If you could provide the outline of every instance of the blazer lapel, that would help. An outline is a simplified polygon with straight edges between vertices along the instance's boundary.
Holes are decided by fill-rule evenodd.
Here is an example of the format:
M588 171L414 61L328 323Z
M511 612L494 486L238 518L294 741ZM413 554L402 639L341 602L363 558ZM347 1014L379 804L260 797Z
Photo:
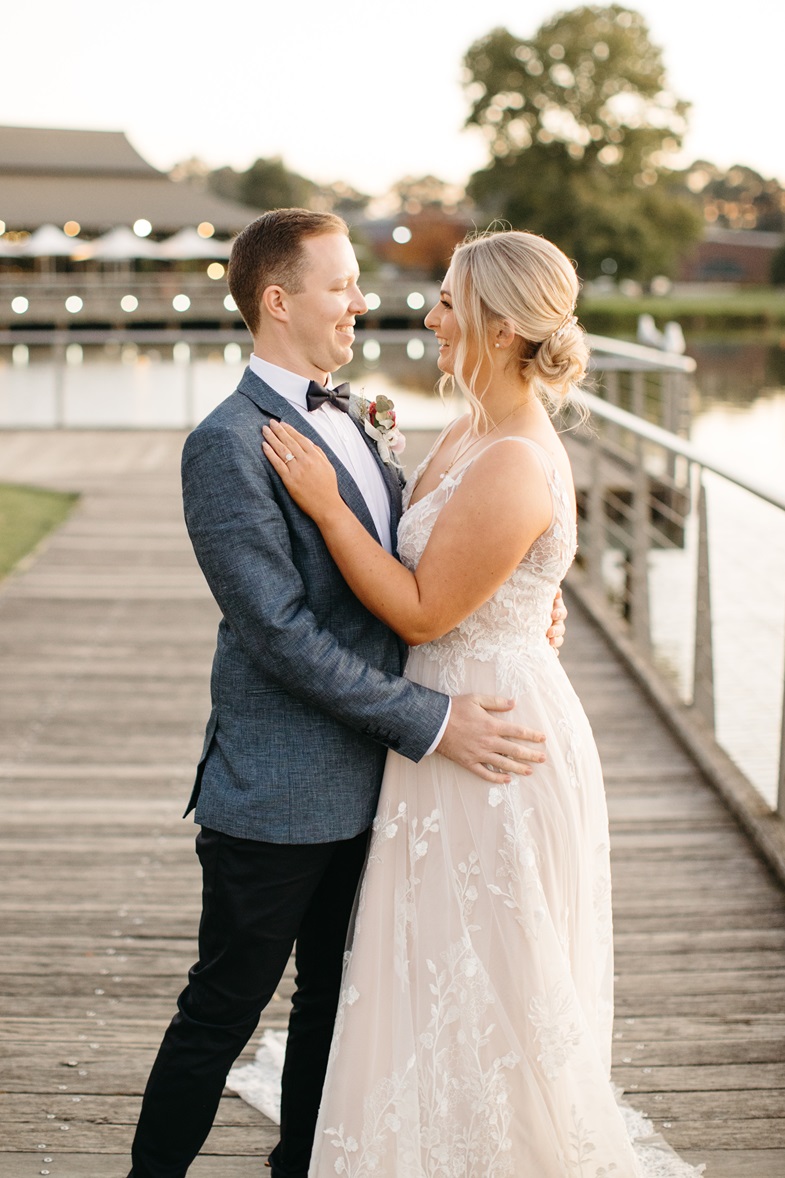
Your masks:
M402 512L402 501L403 473L398 471L393 465L383 462L374 439L366 433L362 422L352 415L351 420L357 428L373 455L376 462L382 473L389 496L391 513L391 538L394 552L397 545L397 530Z
M306 436L323 450L336 471L340 496L375 539L379 542L379 537L363 495L349 472L322 437L295 407L247 367L236 390L248 398L266 415L290 425ZM393 531L397 524L397 516L393 524ZM400 488L397 496L400 504Z

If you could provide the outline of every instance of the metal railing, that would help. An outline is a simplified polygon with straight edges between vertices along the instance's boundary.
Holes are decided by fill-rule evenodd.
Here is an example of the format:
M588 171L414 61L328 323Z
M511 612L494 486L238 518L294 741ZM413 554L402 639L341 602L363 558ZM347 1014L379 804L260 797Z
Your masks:
M608 611L642 658L675 689L679 699L701 717L719 744L772 808L785 818L785 622L780 605L785 601L785 496L705 454L676 432L675 405L661 404L657 415L643 401L645 390L635 376L623 391L615 373L605 373L601 386L606 396L586 395L591 420L564 436L573 462L579 501L579 563L583 582ZM671 423L669 430L645 418L654 416ZM625 397L636 407L633 413L617 404ZM671 394L665 381L664 400Z

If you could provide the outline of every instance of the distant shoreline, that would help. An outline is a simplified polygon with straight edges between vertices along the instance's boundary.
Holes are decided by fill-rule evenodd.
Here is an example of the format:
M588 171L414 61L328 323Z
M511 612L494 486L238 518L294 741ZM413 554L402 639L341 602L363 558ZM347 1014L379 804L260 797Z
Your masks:
M639 315L646 313L652 315L660 328L669 320L677 320L686 331L712 333L729 331L779 331L785 327L785 288L757 288L734 290L727 293L650 295L627 297L620 294L587 294L580 299L578 311L581 322L588 330L596 333L634 337Z

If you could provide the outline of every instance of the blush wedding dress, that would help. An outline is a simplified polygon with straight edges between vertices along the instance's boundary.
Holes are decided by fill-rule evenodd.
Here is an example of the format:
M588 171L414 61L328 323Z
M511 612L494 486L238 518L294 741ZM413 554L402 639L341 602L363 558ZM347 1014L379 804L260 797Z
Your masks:
M574 557L577 535L572 498L546 450L528 439L507 437L493 445L529 444L540 457L552 494L552 521L505 584L449 634L411 650L406 677L451 695L470 692L516 698L515 720L546 735L546 763L506 785L491 785L436 754L417 764L389 752L345 969L309 1178L668 1178L693 1178L702 1173L679 1158L642 1115L625 1104L610 1080L613 1003L613 957L608 822L601 769L589 722L546 635L554 596ZM439 515L472 462L468 462L404 512L397 537L400 559L415 569ZM268 1113L275 1101L268 1070L283 1058L283 1044L268 1030L256 1064L234 1070L227 1084ZM411 478L404 501L408 502L430 455Z
M492 445L524 444L536 450L547 476L553 501L552 521L505 584L484 604L445 636L411 650L406 677L451 695L470 692L516 698L515 720L545 733L547 763L505 785L491 785L436 754L416 764L390 751L358 904L308 1178L567 1178L684 1178L700 1173L679 1158L641 1115L621 1104L609 1079L613 1005L613 958L608 823L601 768L589 723L546 634L555 593L575 556L576 530L572 498L546 450L525 438L507 438ZM404 512L397 546L402 563L414 570L441 511L471 464L471 460ZM409 482L407 502L428 459Z

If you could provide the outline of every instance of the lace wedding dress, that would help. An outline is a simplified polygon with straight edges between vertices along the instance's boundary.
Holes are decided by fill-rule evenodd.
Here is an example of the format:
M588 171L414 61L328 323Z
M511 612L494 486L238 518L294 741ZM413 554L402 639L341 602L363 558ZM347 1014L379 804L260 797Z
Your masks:
M469 692L515 697L518 722L545 732L547 763L506 786L490 785L436 754L416 765L392 752L388 757L343 985L309 1178L573 1178L678 1178L699 1173L674 1154L641 1115L619 1104L610 1080L613 969L608 824L600 765L588 720L545 634L554 595L575 554L575 522L571 499L548 454L534 443L516 439L536 449L548 477L553 499L553 520L506 583L483 605L446 635L411 651L406 676L449 694ZM408 568L416 567L440 512L460 483L469 463L406 511L399 530L399 555Z

